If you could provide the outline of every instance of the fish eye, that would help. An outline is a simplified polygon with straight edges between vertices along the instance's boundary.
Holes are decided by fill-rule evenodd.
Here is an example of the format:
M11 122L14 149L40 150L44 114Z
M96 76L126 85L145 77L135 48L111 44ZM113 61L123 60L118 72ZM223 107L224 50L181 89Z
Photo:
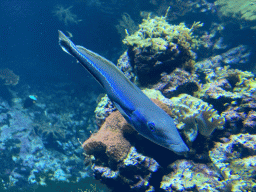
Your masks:
M148 122L147 124L150 130L153 132L155 131L155 124L152 122Z

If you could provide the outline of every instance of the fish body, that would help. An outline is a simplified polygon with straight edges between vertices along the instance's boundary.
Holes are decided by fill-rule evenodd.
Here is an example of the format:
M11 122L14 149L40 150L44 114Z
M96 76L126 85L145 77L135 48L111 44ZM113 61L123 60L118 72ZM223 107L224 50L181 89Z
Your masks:
M146 138L157 144L169 149L178 154L189 151L188 148L180 136L172 118L153 102L134 84L110 61L95 53L81 46L77 46L66 36L59 30L59 43L62 49L76 58L82 66L92 74L105 90L109 98L124 117L133 127L140 134Z

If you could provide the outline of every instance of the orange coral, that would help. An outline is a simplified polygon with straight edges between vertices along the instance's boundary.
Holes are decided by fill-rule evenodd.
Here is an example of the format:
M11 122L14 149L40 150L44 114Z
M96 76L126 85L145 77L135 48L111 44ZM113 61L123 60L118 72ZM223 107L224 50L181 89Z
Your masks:
M0 72L0 78L4 80L5 80L5 85L17 85L19 81L19 76L13 73L13 71L7 68L5 69L1 69Z
M90 138L83 143L83 147L87 154L89 155L93 155L98 154L98 155L103 157L107 155L109 159L118 162L126 157L129 151L131 146L130 142L125 139L123 135L123 131L127 130L134 131L120 113L119 111L116 111L112 113L106 118L106 120L97 133L92 135Z

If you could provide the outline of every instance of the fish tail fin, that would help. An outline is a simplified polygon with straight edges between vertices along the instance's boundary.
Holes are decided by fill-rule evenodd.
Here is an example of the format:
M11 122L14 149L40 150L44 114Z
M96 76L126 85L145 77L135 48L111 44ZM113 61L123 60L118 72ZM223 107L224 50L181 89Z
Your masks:
M72 49L76 47L74 43L65 35L62 31L58 30L59 36L59 45L61 46L62 50L71 55L72 55Z

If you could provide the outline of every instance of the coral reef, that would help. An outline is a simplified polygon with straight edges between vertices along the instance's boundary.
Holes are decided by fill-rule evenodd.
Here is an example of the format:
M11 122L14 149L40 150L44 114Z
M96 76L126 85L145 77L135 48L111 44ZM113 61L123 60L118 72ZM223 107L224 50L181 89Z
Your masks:
M128 54L132 68L137 76L140 84L145 85L154 83L160 79L160 73L165 72L169 73L178 67L182 68L188 71L193 71L194 59L194 55L191 49L196 47L198 42L192 34L194 30L203 25L198 22L193 24L191 28L187 28L184 23L177 25L171 25L166 22L166 17L159 17L155 16L157 17L144 19L143 18L143 22L139 26L140 29L132 35L128 35L123 41L123 43L129 46Z
M102 124L103 124L106 118L107 117L114 111L116 110L115 106L113 104L110 100L107 95L104 95L101 99L96 108L94 112L94 114L95 112L96 122L99 128Z
M117 63L117 67L125 74L125 76L133 82L136 82L136 78L137 78L134 72L133 71L127 51L125 51L119 58Z
M172 72L169 74L163 73L160 80L157 84L153 85L153 88L162 92L162 93L165 97L170 98L174 96L177 96L182 93L193 95L194 92L198 91L199 84L199 80L196 74L192 73L190 73L182 69L177 68Z
M231 135L227 142L221 143L216 143L214 149L209 152L209 155L215 167L219 170L222 175L224 179L223 183L230 185L231 191L254 191L256 188L255 176L256 174L255 166L256 168L256 136L247 134L239 134L237 135Z
M124 189L124 188L129 189L143 191L154 191L154 186L151 185L149 181L152 178L153 174L157 172L159 165L154 159L143 155L137 152L135 148L131 147L128 152L126 157L116 165L116 169L115 170L108 168L110 167L105 167L98 162L93 160L94 165L92 167L94 173L96 178L101 180L105 183L110 187L120 191Z
M250 111L249 112L243 122L243 125L245 129L246 130L250 133L256 134L256 112L252 110Z
M170 106L173 108L172 113L175 118L177 122L177 128L181 130L190 142L194 141L199 131L202 135L207 136L208 136L213 132L215 128L219 129L223 129L223 126L225 122L225 119L218 114L216 110L214 110L212 106L205 102L200 99L191 96L186 94L181 94L177 97L174 97L170 99L173 103L173 106Z
M13 73L13 71L7 68L5 69L1 69L0 72L0 78L4 80L4 84L7 85L17 85L19 81L19 76Z
M223 63L225 64L232 65L237 64L239 65L243 64L248 63L249 59L249 57L251 53L248 49L248 47L244 45L240 45L238 46L233 48L222 54L221 55L223 59L222 60Z
M205 78L206 82L205 84L202 84L198 92L195 93L196 97L203 98L203 100L211 99L230 98L222 101L227 103L227 100L232 101L243 98L243 97L250 96L253 91L254 93L256 86L255 88L254 82L255 84L254 75L250 72L243 71L236 69L229 69L229 65L224 67L219 67L211 69L205 70L204 72L206 76Z
M213 164L210 167L204 164L199 164L186 160L178 160L170 165L170 167L173 171L167 175L164 176L161 184L161 188L166 191L189 191L193 190L200 191L230 191L234 192L241 191L254 191L256 188L255 176L256 172L255 168L256 140L255 135L243 134L239 134L237 135L232 135L229 139L225 138L222 139L224 143L216 143L214 148L208 153Z
M238 70L239 69L232 69L228 66L223 67L218 67L209 69L205 69L201 68L205 76L203 81L199 85L199 90L196 92L194 92L194 96L199 98L206 102L210 103L218 112L221 116L225 117L226 121L226 126L225 133L227 130L227 134L240 132L247 133L254 133L253 128L253 124L250 119L254 116L248 117L247 116L251 110L252 111L256 109L256 104L255 91L256 91L254 74L250 72Z
M225 184L221 183L222 177L216 170L212 169L206 165L204 164L199 164L192 162L194 161L182 160L178 160L170 165L169 167L173 169L173 171L167 175L164 176L161 183L161 187L159 187L165 191L173 191L177 192L188 191L208 191L217 192L223 190Z
M125 158L127 155L129 151L131 146L129 142L123 137L123 131L130 129L132 132L132 129L126 121L118 111L115 111L109 116L108 117L100 129L96 134L94 134L87 140L83 143L83 147L86 153L86 154L95 156L98 158L104 158L106 154L107 155L109 159L109 161L114 161L118 162Z
M88 95L81 100L70 95L70 90L75 87L70 85L70 88L61 90L61 86L56 85L51 89L48 83L47 90L45 90L41 87L37 89L26 86L17 86L13 87L11 92L13 98L10 106L7 101L0 97L0 158L1 163L0 173L1 181L0 188L9 191L29 191L33 188L36 189L47 185L52 182L60 182L64 185L71 182L79 183L86 178L91 177L91 172L88 166L84 166L83 150L77 138L88 138L90 131L94 131L96 127L89 117L94 117L94 110L96 106L96 98L98 97L93 98ZM23 100L28 94L38 94L38 99L33 107L26 109L23 108Z

